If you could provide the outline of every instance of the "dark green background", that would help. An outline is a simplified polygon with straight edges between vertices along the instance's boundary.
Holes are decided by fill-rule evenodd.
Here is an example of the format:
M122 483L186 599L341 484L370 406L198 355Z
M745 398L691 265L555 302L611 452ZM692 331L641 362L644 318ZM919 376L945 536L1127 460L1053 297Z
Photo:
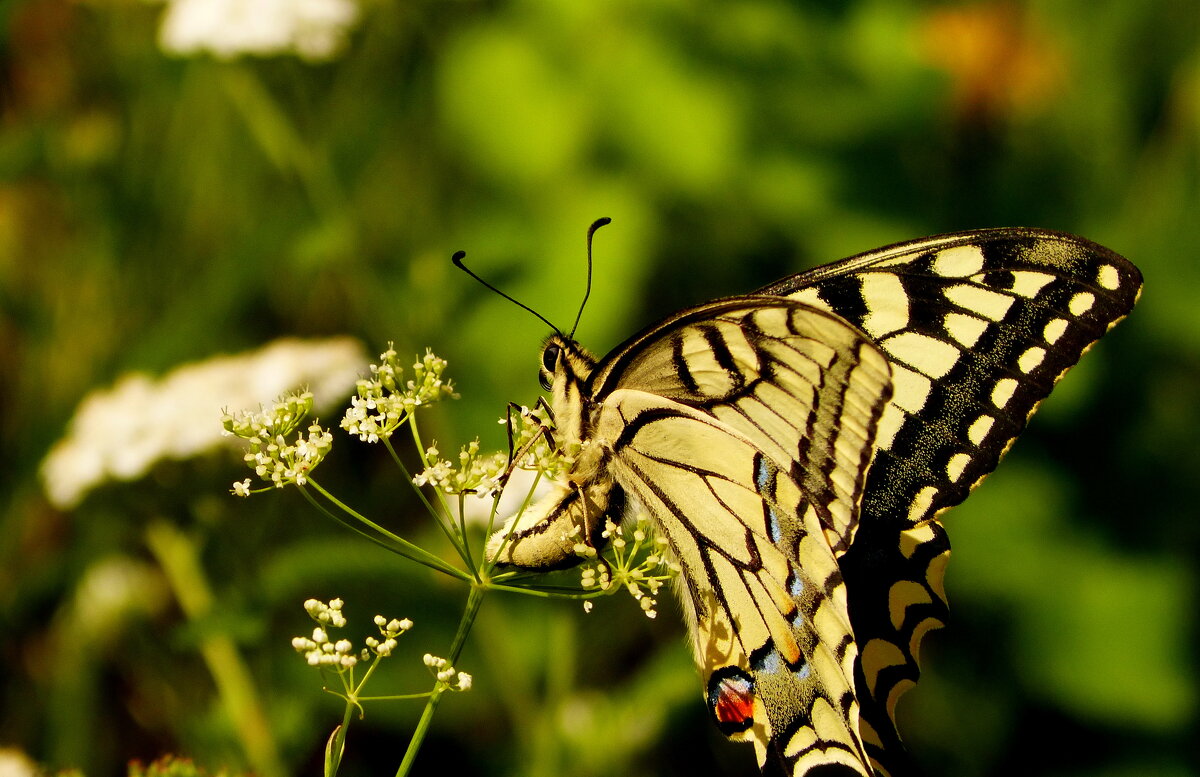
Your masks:
M79 766L95 777L122 774L124 761L180 751L211 767L242 764L195 648L198 627L232 633L254 668L287 758L297 773L317 774L325 735L341 713L287 643L308 628L301 600L344 596L356 640L376 611L417 621L378 690L424 688L420 653L445 651L466 592L351 536L287 492L241 501L223 496L242 471L233 456L162 466L143 482L102 488L69 514L51 509L42 495L36 467L86 393L135 368L160 373L182 362L255 346L282 335L356 334L376 353L393 339L402 355L429 347L448 359L464 398L428 416L429 431L450 451L476 434L498 449L504 402L533 402L542 324L452 269L450 253L466 248L473 267L565 328L574 316L584 285L583 230L597 216L614 218L597 237L595 287L578 336L598 352L679 306L755 288L788 273L897 240L967 228L1026 224L1079 233L1129 256L1147 278L1141 306L1064 381L994 477L946 520L955 550L947 578L954 622L927 642L925 680L901 705L902 730L921 763L934 775L1181 775L1197 773L1197 497L1200 348L1200 8L1188 0L941 3L923 2L373 1L341 58L318 66L285 57L224 62L166 57L155 44L160 6L129 0L9 0L0 6L0 741L55 767ZM476 689L445 701L415 772L539 776L753 774L750 751L724 744L708 721L673 604L651 623L625 598L605 599L586 617L578 605L490 597L462 661ZM107 557L147 559L142 533L152 516L167 516L201 538L222 617L188 626L171 605L121 619L84 645L68 616L85 572ZM381 454L338 433L321 481L416 538L429 531L407 488ZM392 774L420 707L412 703L373 708L351 733L345 775Z

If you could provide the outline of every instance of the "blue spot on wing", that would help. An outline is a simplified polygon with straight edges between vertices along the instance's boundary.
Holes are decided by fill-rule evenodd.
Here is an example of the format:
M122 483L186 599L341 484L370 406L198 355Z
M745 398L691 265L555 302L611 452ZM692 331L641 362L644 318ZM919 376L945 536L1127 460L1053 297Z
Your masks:
M754 459L754 479L758 492L764 499L765 521L768 537L774 544L782 541L782 530L779 515L767 500L773 478L764 456L756 455Z

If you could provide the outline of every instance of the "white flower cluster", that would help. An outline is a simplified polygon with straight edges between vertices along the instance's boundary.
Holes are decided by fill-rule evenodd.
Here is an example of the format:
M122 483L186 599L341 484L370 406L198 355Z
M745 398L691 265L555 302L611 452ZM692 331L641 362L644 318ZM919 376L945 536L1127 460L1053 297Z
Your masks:
M669 544L666 539L655 535L652 525L644 513L638 513L631 531L632 544L616 524L607 519L601 536L609 540L609 559L601 559L585 565L581 571L581 584L584 589L615 590L614 586L623 587L637 602L648 618L656 618L657 594L665 583L679 574L681 569L678 563L669 557ZM577 555L589 560L597 557L596 548L577 541L574 549ZM585 602L584 609L590 612L590 602Z
M163 17L159 34L160 47L167 53L186 56L207 52L220 59L230 60L245 55L263 56L294 55L308 61L332 60L343 49L349 32L360 19L360 9L356 0L166 0L168 5Z
M304 608L317 624L310 637L295 637L292 641L293 648L304 656L309 665L334 668L340 671L351 669L361 660L371 659L372 652L380 658L390 656L397 644L397 637L412 628L413 624L409 619L387 619L380 615L375 616L374 621L383 639L368 636L364 641L367 647L356 652L350 640L344 639L333 641L328 632L328 628L343 628L347 623L342 611L343 599L335 598L326 603L311 598L304 603Z
M370 366L372 378L358 380L356 384L358 396L354 398L341 423L342 428L364 441L373 443L390 436L416 408L436 402L445 397L457 398L451 382L441 379L447 363L427 350L425 356L413 365L414 379L405 381L404 370L391 343L388 350L380 355L380 364Z
M143 477L155 463L165 459L186 459L215 449L227 441L214 421L225 407L250 407L299 385L308 384L317 404L324 408L351 390L365 356L361 344L350 337L311 341L284 339L257 350L233 356L222 356L182 366L158 379L141 374L128 374L109 389L93 392L80 404L65 436L50 451L41 466L41 478L47 496L54 505L66 509L76 506L90 490L107 481L132 481Z
M223 422L225 429L229 434L249 441L249 449L244 458L260 478L278 488L290 484L305 485L310 474L332 448L332 435L317 423L309 424L306 436L300 435L293 440L289 439L290 435L311 412L313 399L310 392L300 392L285 396L271 406L255 411L242 411L225 415ZM250 483L248 479L234 485L233 494L247 497L251 492Z
M472 685L472 676L467 673L457 671L446 659L429 654L425 654L423 658L425 664L438 681L445 689L455 691L468 691Z
M480 456L480 442L477 438L461 448L459 455L459 466L455 467L450 461L441 459L439 450L433 445L425 451L425 461L432 462L412 479L417 486L431 485L446 494L472 494L489 500L500 488L500 478L507 465L507 458L502 452Z
M556 427L545 406L538 405L532 409L522 406L517 413L511 413L500 421L501 425L510 424L513 451L517 458L516 466L521 469L539 472L551 481L559 481L565 478L582 449L580 443L555 444L548 433Z
M308 664L312 666L331 666L344 669L349 669L356 665L359 659L354 650L352 643L347 639L342 639L335 642L331 641L326 630L320 627L315 627L310 638L302 637L294 637L291 644L297 651L303 654Z
M374 622L384 639L381 641L374 637L367 637L365 641L366 645L379 656L384 657L390 656L397 644L397 637L412 628L413 624L410 619L395 619L387 620L381 615L375 615Z

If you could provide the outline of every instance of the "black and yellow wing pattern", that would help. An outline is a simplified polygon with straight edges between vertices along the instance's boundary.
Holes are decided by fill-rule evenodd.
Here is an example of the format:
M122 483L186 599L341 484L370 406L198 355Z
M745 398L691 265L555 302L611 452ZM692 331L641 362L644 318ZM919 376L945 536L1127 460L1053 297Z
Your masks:
M996 229L939 236L890 246L787 278L753 293L685 309L635 336L598 361L565 335L551 336L542 352L543 383L550 386L560 440L584 443L584 452L559 492L492 544L503 562L545 568L568 564L559 526L577 525L594 534L617 490L652 517L682 568L680 596L713 719L726 735L754 743L760 764L790 774L901 775L911 770L894 725L895 701L918 680L918 649L925 633L944 624L947 605L941 578L950 548L937 514L960 501L996 464L1057 380L1100 336L1130 311L1141 288L1140 273L1125 258L1081 238L1034 229Z

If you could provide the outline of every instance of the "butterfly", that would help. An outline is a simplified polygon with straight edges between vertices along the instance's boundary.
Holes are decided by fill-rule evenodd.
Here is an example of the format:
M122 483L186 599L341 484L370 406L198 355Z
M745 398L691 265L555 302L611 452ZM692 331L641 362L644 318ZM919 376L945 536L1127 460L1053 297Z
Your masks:
M950 548L939 515L962 500L996 465L1057 381L1105 332L1130 312L1141 290L1141 273L1124 257L1080 237L1040 229L1001 228L942 235L891 245L788 277L759 290L686 308L645 329L599 359L559 331L541 348L540 383L551 392L555 444L582 446L572 469L551 493L494 535L488 546L494 561L530 569L552 569L577 561L568 534L576 528L598 543L605 515L625 504L648 513L679 565L679 596L712 720L729 738L753 743L760 766L791 775L902 775L914 770L893 722L897 698L918 681L918 651L925 634L944 625L948 610L942 579Z

